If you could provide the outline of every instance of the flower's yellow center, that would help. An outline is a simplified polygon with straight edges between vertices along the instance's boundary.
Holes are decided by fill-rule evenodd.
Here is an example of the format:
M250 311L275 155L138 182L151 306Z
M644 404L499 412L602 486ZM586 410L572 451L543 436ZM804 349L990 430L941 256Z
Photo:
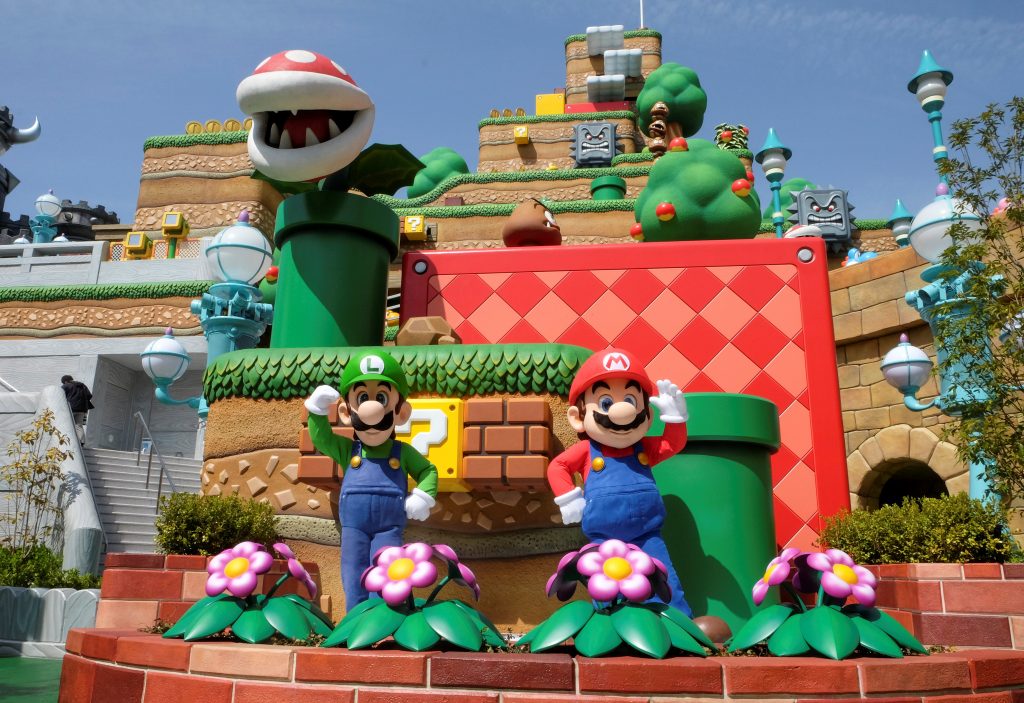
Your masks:
M389 580L396 581L406 579L412 574L415 568L415 564L411 558L401 558L394 561L388 568L387 573Z
M833 566L833 573L842 580L848 584L852 585L858 583L858 577L851 567L841 564L837 564Z
M224 569L224 574L230 578L236 578L244 574L249 568L249 559L242 557L237 557L229 562Z
M781 565L777 564L770 564L766 570L762 578L762 580L766 583L768 582L773 572Z
M632 574L632 567L626 559L619 557L613 557L606 560L603 565L603 571L605 575L617 581L621 581Z

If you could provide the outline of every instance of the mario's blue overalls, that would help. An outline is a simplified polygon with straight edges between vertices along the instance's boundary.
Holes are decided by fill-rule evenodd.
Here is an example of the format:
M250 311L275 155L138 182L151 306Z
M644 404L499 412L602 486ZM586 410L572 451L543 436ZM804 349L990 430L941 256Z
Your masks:
M404 507L408 483L407 473L401 468L401 443L394 439L389 457L378 458L364 457L361 442L355 439L352 446L351 460L343 478L339 506L339 513L342 529L341 572L347 610L368 599L369 594L361 582L362 573L380 547L401 546L407 515Z
M582 518L582 530L589 540L598 543L614 538L633 544L665 565L672 594L670 605L692 617L692 611L685 598L681 582L674 568L661 532L666 513L665 507L641 444L634 445L632 453L625 457L610 457L603 454L594 442L590 442L590 468L583 487L586 503Z

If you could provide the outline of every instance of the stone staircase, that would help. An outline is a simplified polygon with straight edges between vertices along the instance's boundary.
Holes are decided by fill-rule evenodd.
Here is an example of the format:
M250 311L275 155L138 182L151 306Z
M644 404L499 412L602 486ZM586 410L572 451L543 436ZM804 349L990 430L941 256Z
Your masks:
M154 455L150 487L146 489L147 456L143 455L137 467L135 452L87 448L84 454L106 543L106 552L141 552L150 553L155 551L155 522L157 502L157 479L159 475L159 461ZM199 493L201 461L176 457L164 457L164 463L178 492ZM165 477L161 495L171 493L170 483Z

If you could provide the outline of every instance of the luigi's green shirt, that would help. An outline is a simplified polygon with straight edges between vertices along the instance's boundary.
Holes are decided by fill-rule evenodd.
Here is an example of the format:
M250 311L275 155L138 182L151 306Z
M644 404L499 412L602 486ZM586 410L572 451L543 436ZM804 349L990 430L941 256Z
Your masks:
M352 451L353 441L343 436L335 434L326 416L310 413L308 419L310 437L315 447L325 455L331 457L338 465L341 472L348 468ZM401 469L415 481L419 489L436 498L438 475L436 467L414 448L406 443L400 442L401 450ZM385 458L390 456L394 440L390 439L375 448L363 444L362 454L368 458Z

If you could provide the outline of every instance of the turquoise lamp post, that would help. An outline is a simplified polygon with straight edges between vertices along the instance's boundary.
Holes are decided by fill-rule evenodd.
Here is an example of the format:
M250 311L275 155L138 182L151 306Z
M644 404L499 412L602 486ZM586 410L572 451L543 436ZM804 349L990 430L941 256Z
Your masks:
M886 225L892 230L893 237L900 248L905 247L909 245L909 235L913 216L905 207L901 200L897 199L894 209Z
M39 244L52 242L57 232L53 226L62 208L61 202L50 189L46 194L40 195L34 203L38 214L30 220L30 227L33 233L33 243Z
M208 344L207 363L230 351L254 348L273 318L273 305L260 302L262 295L255 285L264 277L272 262L272 248L266 237L249 222L249 213L243 210L235 224L218 233L206 251L209 268L219 280L201 299L192 301L191 312L199 317ZM184 374L190 361L189 355L168 328L165 336L152 342L142 353L143 368L156 385L156 399L168 404L187 404L197 410L204 420L209 409L204 398L196 397L180 400L172 398L168 388Z
M947 150L942 138L941 125L941 110L943 106L948 86L953 80L953 74L937 64L928 50L924 49L918 70L908 84L908 91L914 93L921 107L927 114L932 128L933 142L933 159L937 164L947 158ZM946 183L946 177L940 174L941 179Z
M783 232L784 217L782 212L780 191L787 161L792 155L792 151L779 140L773 128L769 128L767 137L761 149L755 156L755 160L761 164L772 191L772 201L773 205L772 222L775 227L777 238L783 238Z

